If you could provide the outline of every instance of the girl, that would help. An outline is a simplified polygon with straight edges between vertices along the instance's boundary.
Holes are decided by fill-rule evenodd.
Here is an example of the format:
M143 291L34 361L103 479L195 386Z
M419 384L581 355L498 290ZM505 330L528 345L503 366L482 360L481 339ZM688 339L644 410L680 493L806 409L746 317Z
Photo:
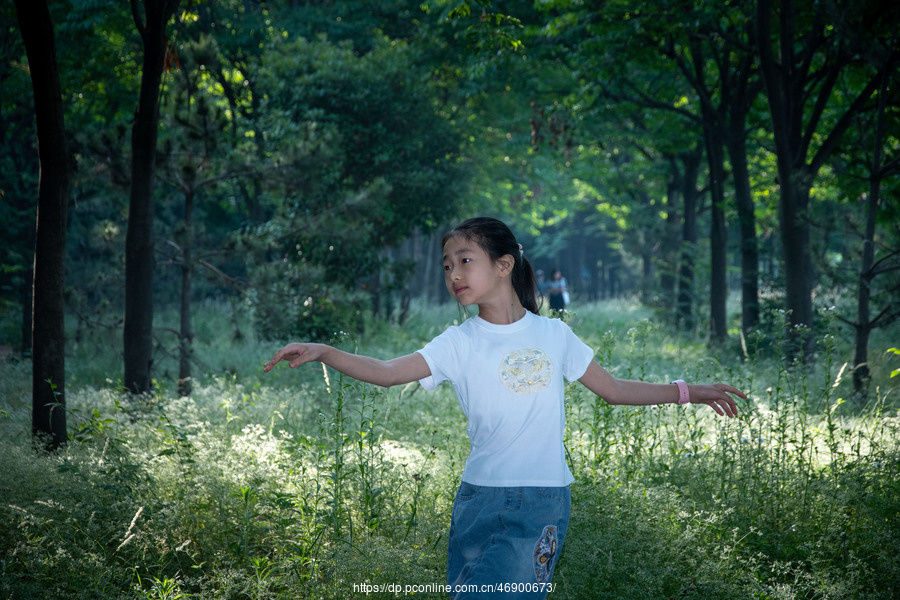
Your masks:
M729 385L656 384L615 379L593 359L594 351L580 340L563 321L539 316L533 272L512 232L503 222L488 217L467 220L444 236L442 244L445 281L449 294L463 306L478 305L478 315L446 330L419 351L387 361L348 353L324 344L291 343L279 350L265 366L266 373L281 361L289 361L291 368L316 360L358 380L387 387L417 381L428 390L447 380L451 382L468 421L467 431L471 447L451 514L447 570L450 597L459 600L491 592L506 592L501 597L544 597L551 588L550 583L565 538L570 512L569 484L575 480L566 463L564 445L564 380L577 380L610 404L640 405L704 403L721 415L734 417L738 408L730 393L745 398L743 393Z

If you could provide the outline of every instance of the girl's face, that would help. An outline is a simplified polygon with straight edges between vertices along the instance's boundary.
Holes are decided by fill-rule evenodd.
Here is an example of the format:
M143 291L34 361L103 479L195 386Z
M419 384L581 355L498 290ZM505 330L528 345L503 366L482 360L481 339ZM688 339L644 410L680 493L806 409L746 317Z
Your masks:
M454 236L448 239L443 249L443 263L446 286L452 297L464 306L486 303L496 296L504 281L508 281L507 275L510 267L501 259L495 262L476 242L467 240L462 236Z

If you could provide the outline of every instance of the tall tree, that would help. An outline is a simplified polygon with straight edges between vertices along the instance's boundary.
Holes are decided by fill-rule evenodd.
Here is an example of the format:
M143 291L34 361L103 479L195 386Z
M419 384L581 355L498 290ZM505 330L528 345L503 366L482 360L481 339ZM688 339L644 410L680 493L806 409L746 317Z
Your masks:
M683 12L691 26L678 37L687 38L679 42L670 37L663 47L663 52L678 65L678 69L696 93L701 105L702 124L706 135L708 160L710 164L713 216L712 244L723 243L724 219L716 205L724 201L724 195L716 183L717 175L726 176L723 148L727 149L740 232L742 332L751 332L759 324L759 263L755 213L751 190L747 151L747 123L751 108L763 87L756 66L756 55L750 43L755 27L751 11L738 3L707 8L703 13ZM720 316L713 315L713 335L724 340L724 295L712 294L720 300L716 308ZM724 287L725 264L713 268L713 287ZM722 255L712 254L714 261L721 261Z
M71 167L64 123L64 111L52 20L45 0L16 0L19 25L27 54L33 86L40 164L34 270L33 317L33 388L32 433L49 449L56 449L66 441L65 387L64 268L67 205L71 178Z
M874 110L869 121L862 119L857 129L864 144L867 140L871 147L867 162L865 151L860 157L868 174L861 256L857 280L857 313L855 323L844 318L855 330L853 366L853 380L854 392L858 398L866 398L871 373L868 362L870 332L879 327L885 327L900 318L900 304L898 300L896 276L893 290L888 291L888 301L882 305L877 315L872 316L873 296L877 296L876 279L900 271L900 248L890 247L881 252L876 252L879 211L883 203L883 182L900 174L900 156L889 140L896 140L898 122L889 118L889 98L893 98L894 112L898 97L896 72L882 71ZM896 6L884 24L890 24L891 32L887 45L873 45L871 54L876 61L889 59L900 32L900 6Z
M152 356L154 249L154 218L153 201L157 138L158 134L160 89L168 50L166 28L181 0L131 0L133 19L143 43L143 55L140 94L132 131L132 174L125 263L124 384L133 393L150 392Z
M688 150L670 157L672 173L676 176L677 189L682 200L681 241L679 252L677 294L675 300L675 322L689 331L693 329L695 324L693 307L695 303L695 258L697 254L697 208L701 193L697 186L703 154L699 145L692 150Z
M32 299L35 225L35 191L38 187L39 165L38 147L34 142L34 107L31 101L33 87L29 73L17 66L24 63L25 50L19 31L16 7L11 3L2 3L0 7L0 29L7 34L0 37L0 183L0 214L4 214L0 226L0 287L3 291L0 301L0 308L18 306L21 318L19 350L23 355L31 353L32 325Z
M703 126L704 138L707 159L709 166L709 185L711 198L710 209L710 316L709 343L713 346L722 346L727 340L727 283L726 279L727 269L726 259L727 233L725 218L725 179L724 142L716 127ZM712 118L707 108L701 108L705 124Z
M785 279L785 307L789 314L787 359L813 360L815 343L812 293L815 280L810 243L810 193L816 178L858 113L864 110L881 82L882 73L896 71L898 51L894 47L880 67L871 69L859 84L838 93L838 84L849 67L860 62L871 43L869 36L853 36L853 31L874 31L885 7L876 0L853 5L830 1L818 2L786 0L774 6L772 0L757 0L757 44L762 78L766 89L777 163L779 198L779 216ZM852 27L847 24L858 20L868 23L863 27Z
M866 202L866 214L861 262L859 271L857 291L857 319L853 325L855 330L853 368L854 391L858 397L865 397L870 376L868 361L869 340L871 332L878 327L884 327L900 318L900 307L897 302L896 289L893 295L894 300L890 302L873 318L871 309L873 285L875 277L900 270L900 249L895 248L875 260L877 215L882 201L881 183L886 177L900 173L900 156L885 162L883 148L885 127L886 99L888 86L886 75L879 90L873 136L873 151L871 157L869 180Z
M174 227L173 237L166 245L175 252L169 258L179 268L181 277L178 392L182 397L191 394L193 351L192 305L194 276L198 265L207 266L214 274L218 270L205 260L200 240L207 227L195 227L195 222L213 225L208 205L216 205L204 197L204 190L222 182L226 182L244 175L237 157L229 156L230 142L225 132L231 129L225 110L220 103L203 62L215 56L209 36L203 36L198 40L183 43L181 47L180 66L170 85L169 101L161 116L166 134L160 141L160 179L179 192L183 199L183 217ZM238 164L239 173L229 170L232 164Z

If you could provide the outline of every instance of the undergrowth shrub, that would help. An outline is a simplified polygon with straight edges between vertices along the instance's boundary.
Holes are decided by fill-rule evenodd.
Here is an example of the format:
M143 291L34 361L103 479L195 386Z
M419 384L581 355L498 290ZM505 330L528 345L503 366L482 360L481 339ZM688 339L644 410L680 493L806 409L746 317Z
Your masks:
M357 384L315 364L261 375L259 366L274 350L245 339L246 348L201 351L207 364L234 365L197 378L192 395L179 398L165 383L143 398L123 395L113 378L79 375L77 360L68 392L69 445L54 456L32 452L25 365L0 363L0 598L342 598L362 596L359 585L443 583L450 507L468 449L464 419L449 386L427 394L417 384L384 390ZM888 376L878 380L866 406L850 401L840 337L823 337L817 368L788 367L768 357L711 356L703 343L676 337L627 305L612 304L582 309L568 317L572 327L596 349L598 359L617 376L666 382L681 376L694 381L725 380L751 393L736 419L718 418L707 407L612 408L575 383L568 386L566 450L574 473L573 515L551 598L887 599L900 597L900 453L896 393ZM456 318L449 307L415 307L403 331L379 324L367 328L371 337L342 340L344 348L384 357L415 350Z

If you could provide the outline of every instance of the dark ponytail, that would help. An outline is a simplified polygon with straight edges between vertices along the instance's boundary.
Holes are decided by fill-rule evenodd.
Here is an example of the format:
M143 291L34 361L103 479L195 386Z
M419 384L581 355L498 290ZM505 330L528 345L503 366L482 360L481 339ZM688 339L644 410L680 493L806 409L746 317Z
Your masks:
M535 314L539 314L538 295L534 271L524 254L513 233L506 224L499 220L487 217L476 217L465 221L443 236L442 243L442 248L451 237L460 236L469 241L476 243L495 261L506 255L511 255L515 261L511 277L512 286L524 308Z

